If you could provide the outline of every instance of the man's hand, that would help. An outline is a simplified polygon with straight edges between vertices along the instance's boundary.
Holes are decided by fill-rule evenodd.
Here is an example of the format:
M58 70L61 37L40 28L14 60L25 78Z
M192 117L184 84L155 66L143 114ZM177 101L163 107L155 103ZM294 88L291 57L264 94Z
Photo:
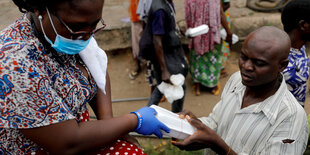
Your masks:
M163 81L167 83L172 84L170 80L171 75L168 70L165 70L163 71L161 77L162 75L162 81Z
M184 114L188 114L189 115L185 115L185 117L191 125L195 127L197 129L195 133L182 141L171 141L171 143L180 149L189 151L202 149L206 148L210 148L218 154L225 154L236 155L236 154L225 142L217 133L208 127L204 124L198 119L189 111L183 111L180 115L180 119ZM192 116L194 117L189 117Z
M179 114L179 118L184 119L186 118L184 117L188 115L191 119L195 119L199 121L200 121L191 111L187 110L183 110L182 112L178 113Z
M182 141L171 141L172 144L176 146L180 149L189 151L202 149L205 148L213 147L215 142L214 140L219 136L211 129L205 125L199 120L196 118L192 118L188 115L186 115L186 118L190 124L194 126L197 129L195 133Z

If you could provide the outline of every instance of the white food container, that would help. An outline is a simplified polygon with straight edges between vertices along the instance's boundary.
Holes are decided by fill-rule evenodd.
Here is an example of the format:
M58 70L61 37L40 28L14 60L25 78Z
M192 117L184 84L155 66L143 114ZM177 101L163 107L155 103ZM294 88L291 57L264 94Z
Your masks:
M157 111L157 113L156 118L164 124L169 128L170 128L170 133L166 133L165 131L162 131L162 134L167 136L179 139L184 139L194 133L196 129L191 125L189 123L186 119L181 119L180 120L179 115L165 109L155 105L149 106L153 108Z

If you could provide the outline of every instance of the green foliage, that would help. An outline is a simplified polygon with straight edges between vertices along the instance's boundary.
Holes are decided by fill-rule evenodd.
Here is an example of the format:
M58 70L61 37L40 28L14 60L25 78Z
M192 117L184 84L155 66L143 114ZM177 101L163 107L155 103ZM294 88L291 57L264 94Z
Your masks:
M162 140L158 145L154 145L149 141L143 145L141 146L144 148L144 152L148 155L203 155L203 150L195 151L183 151L174 146L167 140Z

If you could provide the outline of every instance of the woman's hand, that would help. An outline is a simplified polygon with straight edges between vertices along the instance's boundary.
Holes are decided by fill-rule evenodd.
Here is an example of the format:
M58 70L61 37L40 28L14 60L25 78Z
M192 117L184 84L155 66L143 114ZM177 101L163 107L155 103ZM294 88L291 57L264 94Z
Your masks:
M158 137L161 138L162 136L162 134L160 130L162 130L168 133L170 132L170 129L156 118L155 116L157 113L155 109L148 107L144 107L133 113L135 113L138 119L138 124L136 130L135 128L135 132L140 133L138 134L149 135L154 134Z

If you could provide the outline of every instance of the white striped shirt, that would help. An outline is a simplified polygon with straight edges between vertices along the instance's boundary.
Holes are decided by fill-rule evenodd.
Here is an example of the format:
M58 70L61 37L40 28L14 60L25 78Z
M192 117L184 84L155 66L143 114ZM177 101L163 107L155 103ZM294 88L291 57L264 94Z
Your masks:
M281 85L275 94L266 99L262 102L241 109L242 100L246 87L242 84L240 72L235 72L225 86L219 103L214 108L208 117L203 117L199 119L216 132L233 150L239 154L264 154L277 155L281 154L296 155L303 154L306 148L308 137L308 123L306 114L304 110L287 88L285 81L283 79ZM291 143L282 143L287 138L295 141Z

